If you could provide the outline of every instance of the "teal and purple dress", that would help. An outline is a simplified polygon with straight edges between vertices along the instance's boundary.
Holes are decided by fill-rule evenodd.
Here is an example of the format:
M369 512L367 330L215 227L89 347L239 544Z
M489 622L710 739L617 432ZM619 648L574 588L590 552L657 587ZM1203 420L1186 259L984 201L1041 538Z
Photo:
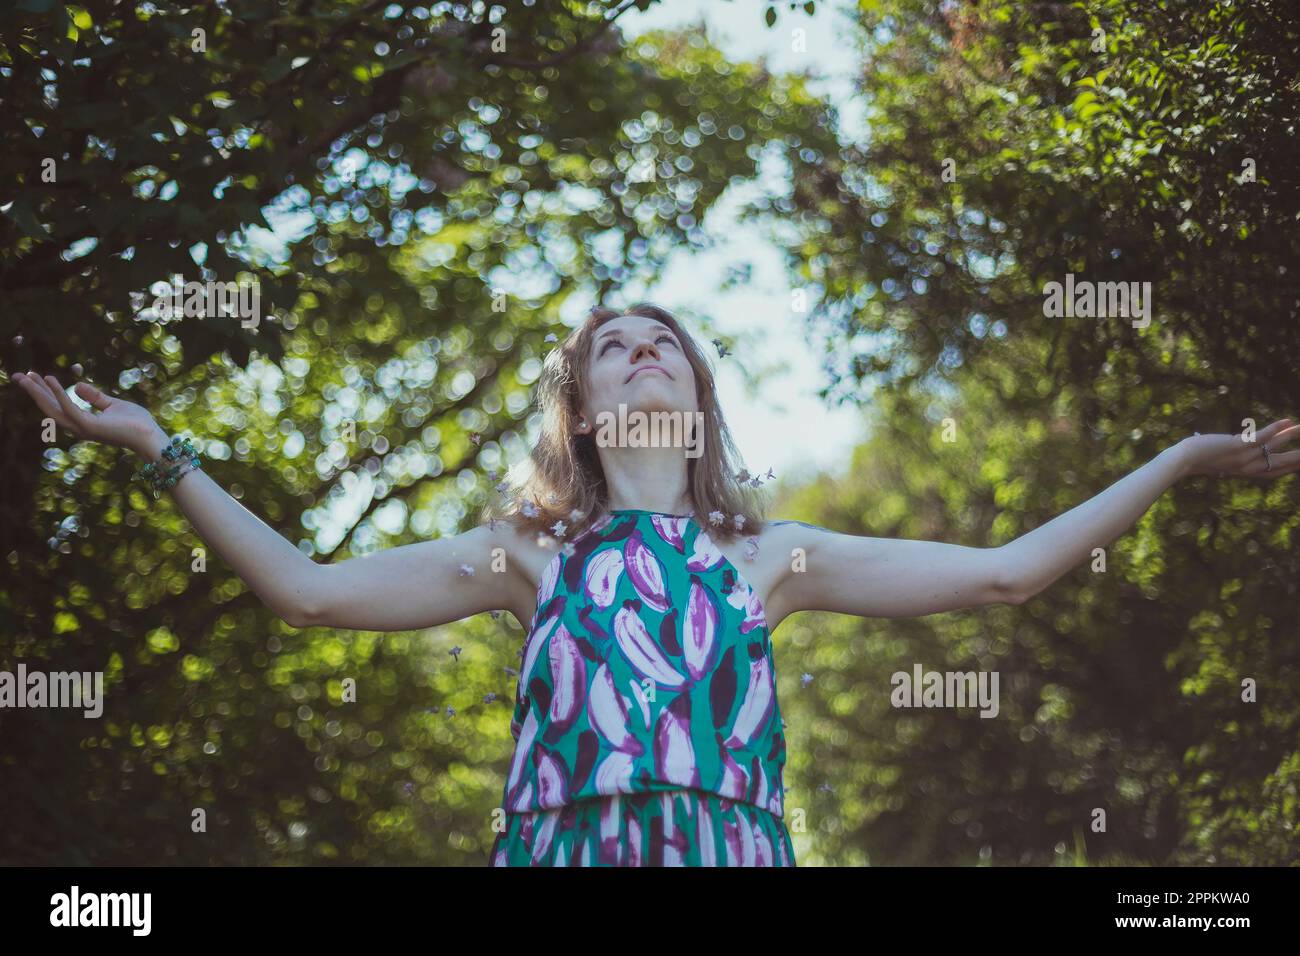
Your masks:
M499 831L489 854L492 866L794 866L796 858L784 818L785 737L776 691L769 628L758 596L693 516L624 509L609 512L573 541L573 554L558 553L544 571L523 652L511 732L516 742L503 795L505 829Z

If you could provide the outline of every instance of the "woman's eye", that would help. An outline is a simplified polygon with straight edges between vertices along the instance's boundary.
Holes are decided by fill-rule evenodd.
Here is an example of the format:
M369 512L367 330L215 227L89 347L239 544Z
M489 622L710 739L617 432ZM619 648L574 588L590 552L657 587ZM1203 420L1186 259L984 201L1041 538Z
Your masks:
M607 353L612 346L623 347L623 343L616 339L609 339L601 348L598 353L601 356ZM656 338L656 343L666 340L671 344L676 345L676 340L670 334L665 333Z

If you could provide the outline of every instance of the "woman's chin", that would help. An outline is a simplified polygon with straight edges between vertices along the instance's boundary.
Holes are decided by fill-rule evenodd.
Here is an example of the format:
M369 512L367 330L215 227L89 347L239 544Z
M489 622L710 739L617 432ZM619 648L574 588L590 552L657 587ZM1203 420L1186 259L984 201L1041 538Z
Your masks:
M673 388L673 383L654 375L643 375L635 378L625 387L619 401L625 404L629 412L635 409L642 412L665 411L684 411L689 399L683 397L677 389Z
M673 413L681 415L691 415L693 411L681 408L680 403L672 401L668 396L638 395L633 399L629 399L623 403L625 415L646 415L668 413ZM621 413L616 408L607 413L615 421Z

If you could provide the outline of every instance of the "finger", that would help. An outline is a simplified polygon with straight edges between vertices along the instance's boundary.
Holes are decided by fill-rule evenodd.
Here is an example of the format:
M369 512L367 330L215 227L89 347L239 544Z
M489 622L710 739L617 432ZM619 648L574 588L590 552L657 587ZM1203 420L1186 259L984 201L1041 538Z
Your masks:
M70 422L70 427L84 433L88 429L89 421L84 412L76 406L58 381L53 375L45 376L47 382L60 406Z
M1292 420L1284 418L1271 423L1263 429L1258 431L1256 435L1257 441L1271 441L1278 433L1292 424Z
M101 411L108 409L113 400L88 382L79 382L74 387L80 397L93 407Z
M19 381L20 386L25 387L41 411L48 416L52 417L61 427L67 427L66 423L53 396L37 376L26 374Z
M1261 455L1253 459L1242 468L1242 473L1251 477L1276 477L1287 474L1300 468L1300 450L1282 453L1270 452L1267 463Z
M28 372L26 378L36 391L41 395L57 409L57 402L53 394L41 376L33 372Z
M1264 439L1271 451L1274 447L1279 447L1294 439L1300 435L1300 424L1290 424Z

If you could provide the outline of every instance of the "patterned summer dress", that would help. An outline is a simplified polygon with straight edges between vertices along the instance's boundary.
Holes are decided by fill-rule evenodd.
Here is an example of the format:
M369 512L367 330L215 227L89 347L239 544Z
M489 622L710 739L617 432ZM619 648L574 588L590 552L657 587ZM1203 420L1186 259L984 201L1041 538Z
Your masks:
M793 846L784 822L785 737L776 692L769 630L761 603L738 569L721 553L694 516L625 509L608 512L574 542L574 554L558 553L545 570L525 645L511 729L516 744L503 796L505 829L498 833L490 853L491 866L795 865Z

